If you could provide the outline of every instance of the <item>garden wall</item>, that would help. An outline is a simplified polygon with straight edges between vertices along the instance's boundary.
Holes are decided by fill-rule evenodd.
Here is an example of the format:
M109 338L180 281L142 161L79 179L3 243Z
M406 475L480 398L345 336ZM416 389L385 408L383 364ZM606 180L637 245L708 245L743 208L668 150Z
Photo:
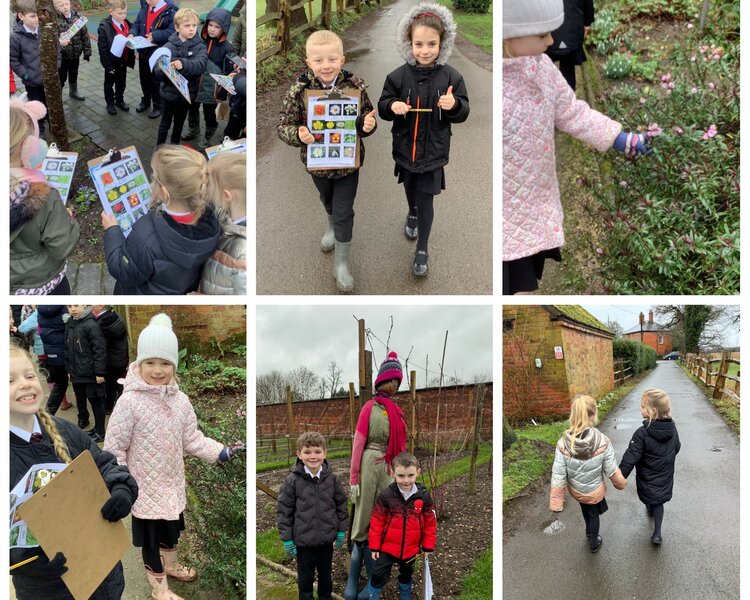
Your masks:
M123 318L128 317L131 337L135 342L139 333L146 327L153 316L161 312L166 313L172 320L174 330L182 346L189 340L203 344L215 339L220 342L239 334L244 335L246 328L246 310L244 306L224 305L130 305L126 312L121 306L116 308Z
M564 360L568 384L568 393L570 398L582 393L598 398L602 397L614 388L613 347L611 337L598 336L563 323L562 333L565 356ZM570 407L566 404L563 412L567 415Z

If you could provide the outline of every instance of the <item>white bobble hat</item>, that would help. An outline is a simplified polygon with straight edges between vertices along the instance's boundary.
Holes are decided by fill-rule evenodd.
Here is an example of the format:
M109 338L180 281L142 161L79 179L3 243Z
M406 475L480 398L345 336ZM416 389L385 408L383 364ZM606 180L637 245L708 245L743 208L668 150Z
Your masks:
M179 350L177 338L172 329L172 322L168 315L161 313L152 317L149 324L140 334L138 339L136 363L139 364L146 359L157 358L169 361L177 370L178 364L178 358Z
M503 0L503 39L542 34L554 31L560 27L564 20L564 11L563 0Z

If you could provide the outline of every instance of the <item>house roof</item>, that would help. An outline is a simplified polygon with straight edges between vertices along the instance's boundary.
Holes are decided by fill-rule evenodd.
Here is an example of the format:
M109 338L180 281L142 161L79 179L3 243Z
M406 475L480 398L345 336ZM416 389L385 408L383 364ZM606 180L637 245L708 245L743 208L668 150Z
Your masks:
M672 330L668 327L654 321L650 321L644 320L642 330L640 324L639 324L628 330L622 333L622 335L644 332L668 332Z
M552 305L543 307L555 316L563 318L598 330L611 335L614 335L610 329L590 313L578 305Z

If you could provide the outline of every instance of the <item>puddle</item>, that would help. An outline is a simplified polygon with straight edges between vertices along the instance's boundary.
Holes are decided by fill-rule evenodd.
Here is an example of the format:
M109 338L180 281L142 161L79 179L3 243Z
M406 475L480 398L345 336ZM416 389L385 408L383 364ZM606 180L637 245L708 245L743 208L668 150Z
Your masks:
M563 529L563 525L561 521L555 518L544 527L543 530L544 534L553 535L559 532Z
M347 60L352 60L362 56L372 51L368 48L359 48L361 49L350 50L346 52L346 56Z
M723 447L714 446L710 448L709 451L714 452L719 452L723 451Z

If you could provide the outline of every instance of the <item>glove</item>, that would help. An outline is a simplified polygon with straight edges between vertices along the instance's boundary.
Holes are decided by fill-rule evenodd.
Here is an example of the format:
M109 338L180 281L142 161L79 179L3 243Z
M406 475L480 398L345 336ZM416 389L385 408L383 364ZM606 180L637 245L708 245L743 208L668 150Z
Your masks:
M287 541L283 541L284 549L285 553L290 557L293 557L297 555L296 547L292 539Z
M224 447L220 454L219 459L220 463L226 462L235 454L239 451L245 450L245 444L240 442L236 444Z
M110 497L102 507L101 511L104 518L112 523L120 520L129 514L132 506L132 501L130 493L126 490L122 488L115 488L111 493Z
M650 155L654 151L645 145L646 136L642 134L638 134L621 132L614 141L613 148L618 151L624 153L627 158L634 158L638 155L641 154Z
M345 532L341 531L339 531L336 536L336 539L334 545L335 549L339 549L344 545L345 539Z
M356 503L359 498L360 494L359 484L355 484L350 486L350 499L353 504L357 504Z
M50 561L44 552L41 552L38 559L18 568L17 571L31 577L41 579L59 579L68 569L65 565L67 559L62 552L58 552L52 560Z

